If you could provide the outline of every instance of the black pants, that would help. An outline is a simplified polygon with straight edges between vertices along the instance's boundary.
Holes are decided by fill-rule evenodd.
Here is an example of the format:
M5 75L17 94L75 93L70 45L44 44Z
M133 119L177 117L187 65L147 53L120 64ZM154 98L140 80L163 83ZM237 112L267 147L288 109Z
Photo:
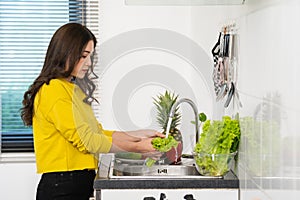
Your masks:
M87 200L93 196L93 184L95 177L95 171L87 170L79 170L77 171L64 172L60 172L44 173L42 176L37 189L36 200Z

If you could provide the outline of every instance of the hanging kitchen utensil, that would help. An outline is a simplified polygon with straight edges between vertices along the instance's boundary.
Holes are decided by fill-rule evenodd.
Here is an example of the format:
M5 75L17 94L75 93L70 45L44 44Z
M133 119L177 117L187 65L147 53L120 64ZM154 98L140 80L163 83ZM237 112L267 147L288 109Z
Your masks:
M224 97L226 95L227 91L226 70L224 60L225 58L223 54L227 52L224 52L224 36L223 31L226 32L226 28L224 31L224 26L219 34L218 42L217 42L212 51L212 52L214 59L214 63L213 78L215 89L216 96L216 100L218 101Z
M220 41L222 33L220 31L217 43L215 44L212 50L213 59L214 63L214 66L216 66L218 62L218 60L220 53Z
M221 31L220 31L217 43L213 46L212 52L214 65L213 74L213 80L216 96L216 101L222 100L227 94L227 98L225 102L224 107L228 107L232 100L236 100L238 106L242 106L236 85L237 77L238 47L237 49L238 43L238 37L236 33L236 23L231 23L222 27Z
M223 85L224 85L224 71L223 58L219 57L217 65L214 68L213 75L213 79L214 83L216 96L218 96L221 90Z
M226 95L229 89L228 74L229 65L229 61L228 58L224 57L220 57L219 59L220 59L219 65L220 69L220 84L219 86L220 90L217 96L216 100L218 101L224 98Z
M224 34L223 38L223 42L222 55L224 57L229 57L229 53L230 39L230 34L226 34L228 33Z
M230 43L229 52L230 66L231 64L230 77L231 81L234 86L235 89L233 95L233 99L238 107L242 107L242 104L240 100L236 84L237 84L237 75L238 57L238 35L236 34L236 30L232 30L232 34L230 36Z
M220 86L222 85L221 80L222 78L220 77L222 72L220 72L223 68L223 67L219 65L223 64L221 62L220 64L221 60L219 60L220 56L220 49L221 35L222 35L220 31L217 43L214 46L212 50L213 59L214 65L213 74L213 78L214 88L216 96L218 96L219 92L220 92L221 88Z
M228 93L228 96L226 101L224 105L225 109L226 108L228 107L233 96L235 92L235 87L232 81L231 83L231 87Z

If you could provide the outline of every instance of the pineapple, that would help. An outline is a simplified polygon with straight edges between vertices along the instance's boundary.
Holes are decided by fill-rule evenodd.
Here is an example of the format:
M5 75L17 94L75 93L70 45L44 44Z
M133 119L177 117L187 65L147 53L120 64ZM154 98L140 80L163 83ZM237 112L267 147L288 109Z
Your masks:
M171 110L172 105L175 103L179 96L174 94L176 93L171 93L167 91L166 91L164 95L162 94L158 96L157 97L157 98L153 100L157 110L157 121L162 129L163 129L163 133L166 134L167 124L169 119L169 115ZM179 112L177 107L175 111L171 124L169 135L173 136L177 141L181 141L182 139L180 132L177 127L180 123L181 118L181 114Z
M154 99L154 105L156 106L157 112L157 121L162 129L163 129L163 134L166 134L167 124L169 119L169 115L172 107L175 102L177 101L178 97L175 93L171 93L167 91L166 90L165 94L161 94L157 96L158 97ZM175 110L172 120L170 128L169 135L173 136L175 140L179 142L179 143L176 150L174 148L169 152L166 153L168 159L171 164L177 164L181 161L182 145L182 137L181 133L178 128L177 128L180 123L181 118L181 114L179 113L179 109L178 106Z

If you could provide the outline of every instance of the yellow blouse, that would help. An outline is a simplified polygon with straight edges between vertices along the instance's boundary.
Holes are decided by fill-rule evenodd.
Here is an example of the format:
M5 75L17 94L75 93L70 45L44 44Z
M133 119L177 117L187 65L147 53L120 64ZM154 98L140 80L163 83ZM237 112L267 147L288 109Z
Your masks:
M101 125L95 117L91 106L83 102L85 95L78 86L63 79L52 79L48 85L44 84L40 89L35 98L34 103L33 129L34 141L34 146L36 158L37 172L40 173L60 171L68 171L86 169L96 169L98 161L98 154L102 152L104 153L109 152L112 144L112 137L113 131L103 130Z

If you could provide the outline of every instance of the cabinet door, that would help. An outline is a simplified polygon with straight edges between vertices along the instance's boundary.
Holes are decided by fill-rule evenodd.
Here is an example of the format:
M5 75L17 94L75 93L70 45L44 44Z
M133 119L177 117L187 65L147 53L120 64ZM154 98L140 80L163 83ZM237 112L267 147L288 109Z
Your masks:
M218 199L227 200L238 200L238 189L155 189L151 190L147 189L134 189L120 190L116 190L110 189L112 190L101 190L101 195L99 191L99 196L96 200L118 200L122 199L127 200L143 200L147 197L153 197L153 199L158 200L164 199L167 200L184 200L187 195L192 196L196 200L220 200Z

